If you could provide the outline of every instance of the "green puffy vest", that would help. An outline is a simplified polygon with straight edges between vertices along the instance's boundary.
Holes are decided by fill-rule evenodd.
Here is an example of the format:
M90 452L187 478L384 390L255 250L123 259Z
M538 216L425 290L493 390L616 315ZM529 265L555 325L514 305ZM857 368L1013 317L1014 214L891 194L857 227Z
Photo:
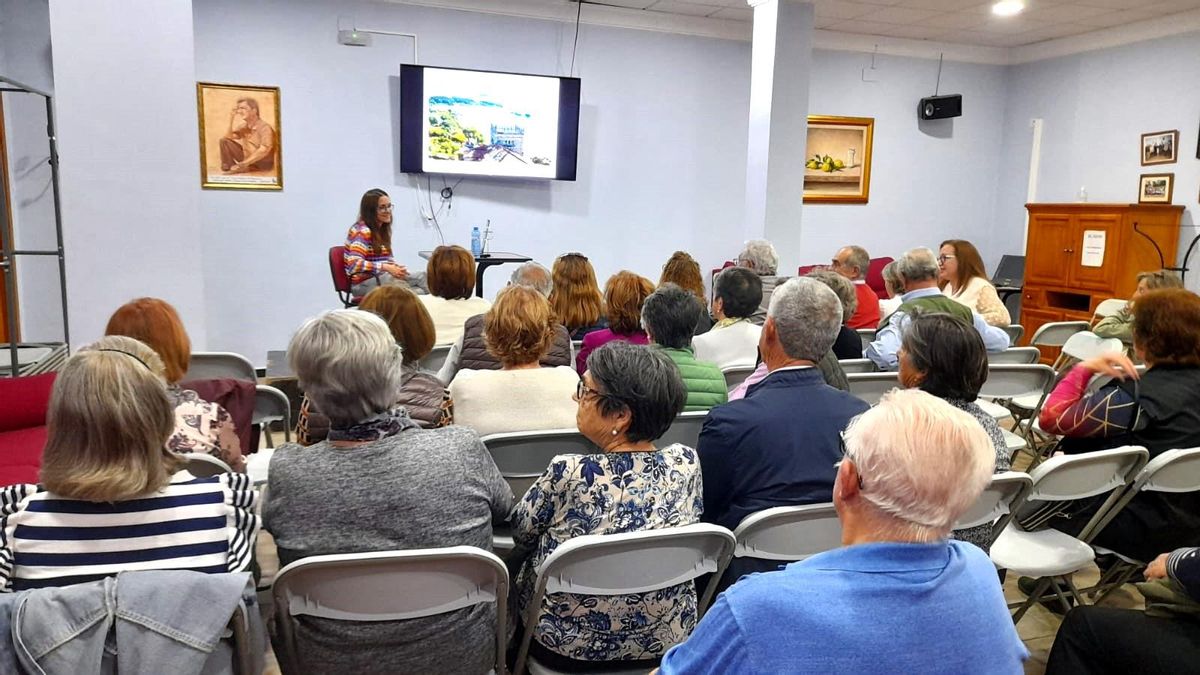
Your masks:
M723 373L714 363L699 361L694 357L694 351L690 348L676 349L657 346L675 363L679 370L687 391L685 411L703 411L727 402L728 398L726 382Z
M971 309L965 305L944 295L933 295L916 298L903 303L896 311L906 313L909 317L925 313L944 313L949 314L969 325L973 325L973 314Z

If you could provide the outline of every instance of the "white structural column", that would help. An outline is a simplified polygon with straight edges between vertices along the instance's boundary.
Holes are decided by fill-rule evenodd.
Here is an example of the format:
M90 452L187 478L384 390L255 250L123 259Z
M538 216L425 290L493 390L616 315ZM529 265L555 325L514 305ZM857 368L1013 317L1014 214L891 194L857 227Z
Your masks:
M798 0L750 0L754 8L750 108L746 190L746 238L769 238L781 255L780 274L787 274L800 264L801 218L814 16L813 4Z

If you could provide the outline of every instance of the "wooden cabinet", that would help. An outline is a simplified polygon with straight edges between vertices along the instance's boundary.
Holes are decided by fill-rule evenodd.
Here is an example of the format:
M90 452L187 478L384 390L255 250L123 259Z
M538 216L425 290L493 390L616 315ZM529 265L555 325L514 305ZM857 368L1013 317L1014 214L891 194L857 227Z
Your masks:
M1021 317L1026 344L1041 325L1048 322L1090 319L1099 303L1110 298L1129 298L1136 287L1137 273L1175 266L1182 206L1126 204L1027 204L1029 224ZM1092 255L1085 258L1085 241L1092 244ZM1103 239L1103 252L1100 256L1097 244ZM1043 358L1053 358L1048 351Z

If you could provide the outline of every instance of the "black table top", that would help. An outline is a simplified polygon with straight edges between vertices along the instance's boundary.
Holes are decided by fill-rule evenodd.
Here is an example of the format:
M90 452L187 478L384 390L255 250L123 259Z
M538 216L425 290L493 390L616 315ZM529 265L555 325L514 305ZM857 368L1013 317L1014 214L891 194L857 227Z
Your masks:
M475 257L476 262L506 263L515 262L525 262L533 259L526 255L508 252L490 252ZM420 257L427 260L431 257L432 251L425 250L417 252Z

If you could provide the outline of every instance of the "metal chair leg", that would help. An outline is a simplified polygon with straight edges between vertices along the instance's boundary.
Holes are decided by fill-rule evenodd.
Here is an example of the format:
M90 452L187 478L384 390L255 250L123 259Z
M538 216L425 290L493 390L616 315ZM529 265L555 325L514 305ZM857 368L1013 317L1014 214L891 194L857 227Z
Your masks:
M1014 625L1018 623L1031 606L1040 599L1048 585L1051 583L1052 579L1047 576L1039 580L1033 591L1026 600L1013 615Z

